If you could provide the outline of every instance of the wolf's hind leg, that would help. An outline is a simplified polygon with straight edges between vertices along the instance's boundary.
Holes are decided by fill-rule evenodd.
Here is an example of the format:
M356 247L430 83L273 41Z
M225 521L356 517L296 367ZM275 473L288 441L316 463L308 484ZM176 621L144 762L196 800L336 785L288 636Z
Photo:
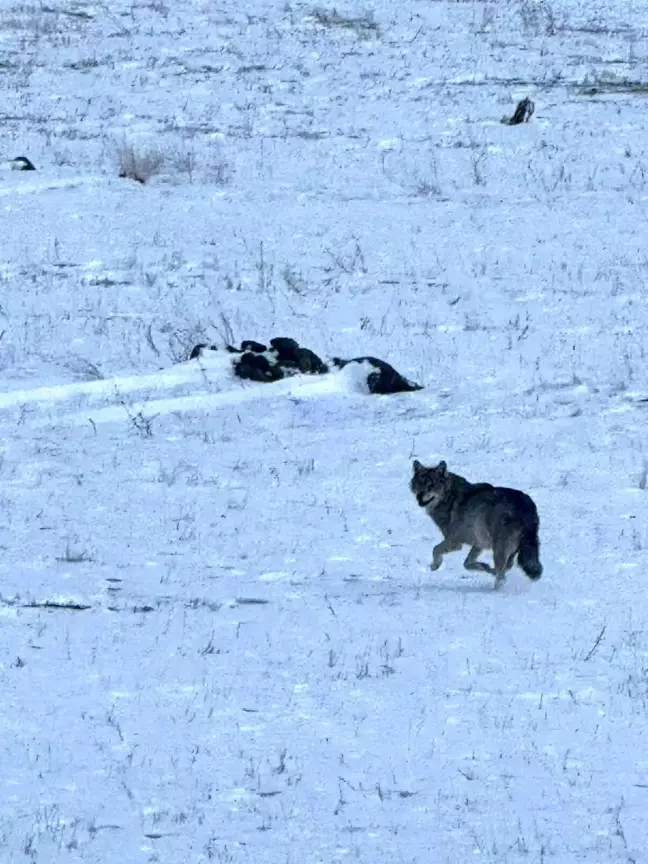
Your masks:
M464 562L464 567L469 570L475 570L489 573L491 575L495 574L495 570L485 562L476 560L483 550L478 545L473 545L468 554Z
M431 570L434 571L440 568L443 559L443 555L460 549L463 544L445 539L433 548L433 559L430 565Z
M515 556L517 553L517 549L512 553L508 553L507 548L497 543L493 551L494 563L494 569L492 572L496 575L495 588L501 587L505 581L506 577L506 573L513 565Z

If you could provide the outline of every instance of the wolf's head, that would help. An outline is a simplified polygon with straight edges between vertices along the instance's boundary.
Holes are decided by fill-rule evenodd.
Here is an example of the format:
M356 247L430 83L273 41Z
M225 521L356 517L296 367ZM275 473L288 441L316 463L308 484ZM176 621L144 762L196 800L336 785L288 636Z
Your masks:
M426 467L417 460L413 461L413 475L410 482L410 487L420 507L436 506L444 497L448 488L451 484L451 479L447 471L446 461L442 461L435 467Z

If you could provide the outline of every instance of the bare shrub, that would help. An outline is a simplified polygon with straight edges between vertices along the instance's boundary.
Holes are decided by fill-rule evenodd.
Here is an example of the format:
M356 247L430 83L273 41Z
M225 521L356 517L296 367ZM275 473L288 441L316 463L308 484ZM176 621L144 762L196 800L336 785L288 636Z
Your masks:
M194 183L194 177L198 164L198 158L193 143L192 145L176 152L172 161L173 167L178 173L187 175L190 183ZM204 178L215 185L222 186L227 184L230 178L230 173L229 165L224 160L209 162L204 169Z
M175 154L173 161L174 167L178 172L187 174L190 182L192 184L197 162L195 149L192 147Z
M185 327L178 327L170 323L165 323L159 329L166 342L166 353L174 363L179 363L187 360L193 347L200 343L210 344L212 340L208 337L204 328L200 325ZM147 341L157 355L161 353L153 341L150 327L147 336Z
M134 431L142 437L147 438L153 437L153 430L152 426L153 422L159 415L159 413L149 416L145 416L142 409L136 413L126 402L123 397L119 401L125 411Z
M93 381L104 380L105 377L100 368L90 361L78 355L72 355L64 365L81 380L86 380Z
M132 144L123 144L118 151L118 159L119 177L133 180L142 184L146 183L154 176L160 173L165 163L165 156L156 148L139 151L136 150Z
M69 563L84 563L94 561L91 555L85 551L73 550L68 540L65 551L62 556L59 556L55 559L60 562Z
M229 165L224 161L216 161L210 166L208 177L213 184L218 185L225 185L229 182L231 175L231 170Z
M554 36L557 30L557 26L555 16L553 9L547 0L521 0L519 7L519 13L524 33L528 36Z
M34 5L22 5L13 8L10 15L6 16L2 23L3 29L23 31L30 34L34 37L48 36L56 32L59 24L59 16L53 9L46 10Z

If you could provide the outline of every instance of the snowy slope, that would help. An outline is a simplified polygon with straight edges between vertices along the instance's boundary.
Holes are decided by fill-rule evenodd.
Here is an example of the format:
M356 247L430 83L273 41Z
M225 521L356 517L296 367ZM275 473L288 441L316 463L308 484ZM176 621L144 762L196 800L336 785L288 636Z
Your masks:
M648 10L641 2L382 2L367 6L258 2L180 3L9 5L1 11L0 68L6 87L4 156L29 155L37 172L1 172L0 345L0 681L1 861L274 864L458 864L462 862L648 862L646 550L648 544L646 175L644 122ZM427 568L438 533L407 489L413 459L447 459L450 471L529 491L540 509L543 579L533 585L516 569L500 593L453 554L434 575ZM379 398L362 392L357 369L263 385L236 380L228 356L186 362L193 343L292 335L323 356L373 354L426 386L421 392ZM125 142L164 154L164 167L144 185L118 178L118 152ZM532 123L513 129L498 122L527 94L537 102Z

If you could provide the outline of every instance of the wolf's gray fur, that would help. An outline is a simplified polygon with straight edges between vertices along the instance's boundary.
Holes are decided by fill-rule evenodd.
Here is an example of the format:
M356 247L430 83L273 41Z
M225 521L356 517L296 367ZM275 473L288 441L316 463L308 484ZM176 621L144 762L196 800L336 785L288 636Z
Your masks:
M518 490L493 486L487 483L471 483L461 476L448 472L446 463L442 461L435 467L426 467L415 459L410 487L418 501L439 528L444 538L433 550L432 571L440 567L445 553L460 550L465 543L471 547L463 565L468 569L487 572L496 576L496 587L504 581L506 573L513 565L516 555L518 564L530 579L538 580L543 571L539 559L539 517L533 500L526 494ZM484 549L493 549L494 567L476 559Z

